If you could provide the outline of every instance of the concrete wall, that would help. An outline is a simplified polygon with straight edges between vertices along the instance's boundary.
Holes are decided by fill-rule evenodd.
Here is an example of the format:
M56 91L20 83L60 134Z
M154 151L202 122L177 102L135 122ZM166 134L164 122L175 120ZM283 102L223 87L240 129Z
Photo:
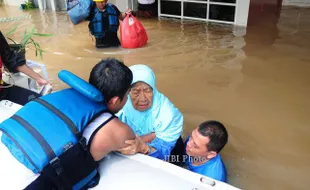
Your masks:
M125 12L127 8L129 8L135 11L137 10L138 5L137 0L109 0L109 2L117 6L118 8L121 12Z
M19 6L24 3L24 0L4 0L4 4L10 5L13 6Z
M310 7L310 0L283 0L283 6L291 6L306 7Z
M53 9L58 10L65 10L66 6L66 0L34 0L32 1L36 7L39 7L41 2L42 8L42 9L53 10ZM4 0L4 3L11 6L19 6L25 2L25 0Z
M48 5L48 9L52 9L52 2L54 2L55 6L55 10L66 10L66 1L64 0L46 0Z
M245 26L247 26L248 20L249 8L250 4L250 0L240 0L242 1L238 1L238 7L236 17L236 25Z
M33 0L34 5L37 7L43 6L42 7L42 9L51 10L65 10L66 8L66 0ZM127 8L130 8L134 10L137 10L137 0L109 0L110 3L112 3L117 6L120 11L125 12ZM24 3L25 0L4 0L4 3L8 5L15 6L20 6L20 4Z
M65 10L66 8L66 1L64 0L34 0L35 3L37 7L43 7L40 9L46 10L44 9L49 10L57 10L55 11Z

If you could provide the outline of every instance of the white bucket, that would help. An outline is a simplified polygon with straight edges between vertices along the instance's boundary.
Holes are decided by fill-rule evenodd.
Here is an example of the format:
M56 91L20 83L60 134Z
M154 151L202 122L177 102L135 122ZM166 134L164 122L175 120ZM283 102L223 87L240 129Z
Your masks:
M3 76L3 81L7 83L7 84L11 84L27 89L42 95L45 95L50 93L52 89L52 87L51 85L47 85L43 86L38 85L36 81L28 76L22 73L14 73L16 74L4 75ZM46 80L48 80L48 76L45 65L36 62L34 61L28 60L27 59L26 64L36 72L40 74Z

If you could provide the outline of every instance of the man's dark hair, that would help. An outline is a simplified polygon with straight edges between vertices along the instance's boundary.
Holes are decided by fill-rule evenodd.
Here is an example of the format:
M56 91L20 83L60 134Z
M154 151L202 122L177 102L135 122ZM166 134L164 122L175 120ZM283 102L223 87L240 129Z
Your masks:
M202 135L206 137L209 137L210 141L207 145L208 152L209 151L214 151L218 153L221 151L226 144L228 140L228 134L226 129L223 124L217 121L214 121L210 120L212 121L207 121L200 124L198 130L198 132Z
M133 75L131 70L122 62L116 59L112 58L108 58L108 59L101 60L92 70L90 74L89 83L93 85L102 92L103 95L106 102L108 102L111 98L115 97L115 96L120 98L122 100L130 87L133 79Z

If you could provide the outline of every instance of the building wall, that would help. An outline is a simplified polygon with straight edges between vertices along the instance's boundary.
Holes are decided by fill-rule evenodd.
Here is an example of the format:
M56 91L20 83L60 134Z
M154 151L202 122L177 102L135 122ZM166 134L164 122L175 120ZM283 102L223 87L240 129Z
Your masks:
M109 0L109 2L117 6L118 8L121 12L125 12L127 8L129 8L135 11L137 10L137 6L138 6L137 0Z
M15 6L19 6L24 3L24 0L4 0L4 3L8 5Z
M65 10L66 6L65 2L67 2L64 0L34 0L32 1L36 7L40 7L39 6L41 2L43 6L43 9L52 10L55 6L55 10ZM25 2L25 0L4 0L5 4L12 6L19 6Z
M250 4L250 0L240 0L242 1L238 1L238 7L236 17L236 24L242 26L247 26L248 20L249 8Z
M64 0L34 0L37 5L37 7L39 7L39 3L42 3L42 9L53 10L59 11L61 10L65 10L66 8L66 1Z

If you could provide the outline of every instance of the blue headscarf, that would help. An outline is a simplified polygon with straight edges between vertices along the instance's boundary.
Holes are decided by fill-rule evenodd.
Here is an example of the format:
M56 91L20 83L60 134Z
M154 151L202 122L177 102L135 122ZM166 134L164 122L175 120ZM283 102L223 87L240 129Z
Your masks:
M137 110L134 108L130 97L122 110L117 114L121 120L127 124L133 129L136 134L140 136L152 133L153 131L157 137L149 144L154 147L161 152L161 157L168 154L169 155L171 150L182 133L183 129L183 116L179 110L170 102L170 100L157 90L156 86L155 75L151 68L145 65L134 65L129 67L133 73L133 79L132 84L139 82L143 82L147 84L152 87L153 91L153 99L151 108L142 112Z

